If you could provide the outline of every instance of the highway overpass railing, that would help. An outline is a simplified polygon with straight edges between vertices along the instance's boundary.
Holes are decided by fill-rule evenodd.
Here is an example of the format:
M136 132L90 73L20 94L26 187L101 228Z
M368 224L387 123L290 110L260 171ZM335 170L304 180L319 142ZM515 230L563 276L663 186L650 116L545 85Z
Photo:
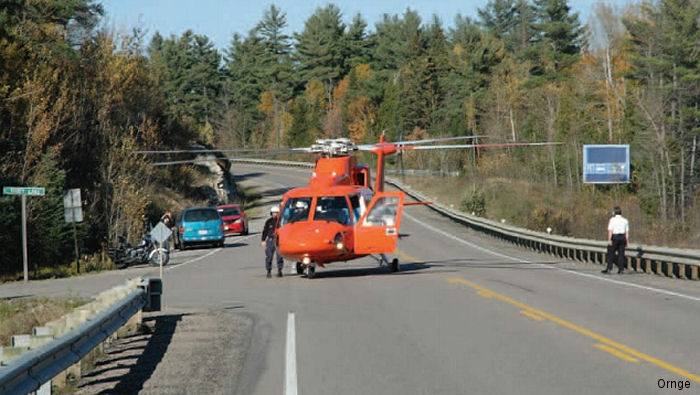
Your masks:
M142 310L149 311L159 311L162 286L160 278L130 280L126 285L114 288L97 296L93 302L41 327L35 327L33 335L15 335L12 340L13 346L0 348L0 394L24 394L35 391L50 393L52 379L73 366Z
M516 227L463 213L439 203L435 203L427 206L446 217L476 230L531 250L577 261L604 264L607 246L605 241L575 238L548 234ZM700 250L671 248L631 244L626 248L626 267L636 271L683 279L698 280L700 268ZM280 161L256 159L234 159L234 162L268 166L295 167L313 168L315 164L304 162ZM386 182L403 191L414 199L421 201L431 201L432 199L391 178L387 178Z

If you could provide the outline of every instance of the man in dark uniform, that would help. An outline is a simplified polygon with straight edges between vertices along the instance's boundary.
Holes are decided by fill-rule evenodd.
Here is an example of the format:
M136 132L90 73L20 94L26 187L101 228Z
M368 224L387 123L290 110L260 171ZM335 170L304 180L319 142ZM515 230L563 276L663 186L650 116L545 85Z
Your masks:
M271 217L266 220L262 234L262 240L261 244L265 247L265 262L267 273L267 278L271 277L272 260L276 251L275 242L275 227L279 211L279 206L273 206L270 210ZM278 277L283 277L282 271L284 262L282 256L281 257L277 251L277 259Z

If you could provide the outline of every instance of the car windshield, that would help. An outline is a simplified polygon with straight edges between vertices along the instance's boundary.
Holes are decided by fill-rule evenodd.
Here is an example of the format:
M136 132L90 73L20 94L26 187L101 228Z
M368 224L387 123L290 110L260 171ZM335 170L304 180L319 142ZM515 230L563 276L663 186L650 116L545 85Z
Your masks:
M235 207L231 207L233 208L226 208L220 209L218 210L222 217L223 216L233 216L240 215L240 211L239 208Z
M279 227L289 223L308 220L309 214L309 208L311 204L312 197L301 197L297 198L291 198L285 203L279 223Z
M317 198L316 206L313 220L335 222L345 225L350 225L350 213L345 196L326 196Z
M216 220L220 218L219 215L215 209L197 209L191 210L186 212L184 216L184 221L189 222L201 222L205 221Z

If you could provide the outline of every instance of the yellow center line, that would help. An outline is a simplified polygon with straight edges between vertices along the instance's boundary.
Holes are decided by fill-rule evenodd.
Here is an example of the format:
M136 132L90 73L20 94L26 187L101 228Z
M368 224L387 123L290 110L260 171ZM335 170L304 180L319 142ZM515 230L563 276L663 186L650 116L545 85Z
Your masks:
M494 296L491 293L482 291L479 291L477 294L485 298L491 298Z
M596 344L595 347L607 352L617 357L626 361L635 363L638 362L638 359L634 358L615 349L607 346L603 344Z
M457 283L466 285L478 291L490 293L494 297L515 306L541 316L549 320L597 341L604 344L615 348L628 354L696 382L700 383L700 376L643 353L625 345L612 340L591 331L550 314L544 312L510 298L504 295L499 294L472 282L459 278L451 278L446 281L453 283Z
M546 319L542 317L527 310L521 310L520 313L533 319L537 321L543 321Z

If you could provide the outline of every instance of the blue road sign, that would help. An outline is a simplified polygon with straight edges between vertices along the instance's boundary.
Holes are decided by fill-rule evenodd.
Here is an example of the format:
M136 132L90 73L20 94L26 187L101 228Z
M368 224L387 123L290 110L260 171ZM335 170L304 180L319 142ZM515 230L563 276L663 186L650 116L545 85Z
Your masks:
M630 168L629 145L584 145L583 150L583 177L584 183L630 183Z

